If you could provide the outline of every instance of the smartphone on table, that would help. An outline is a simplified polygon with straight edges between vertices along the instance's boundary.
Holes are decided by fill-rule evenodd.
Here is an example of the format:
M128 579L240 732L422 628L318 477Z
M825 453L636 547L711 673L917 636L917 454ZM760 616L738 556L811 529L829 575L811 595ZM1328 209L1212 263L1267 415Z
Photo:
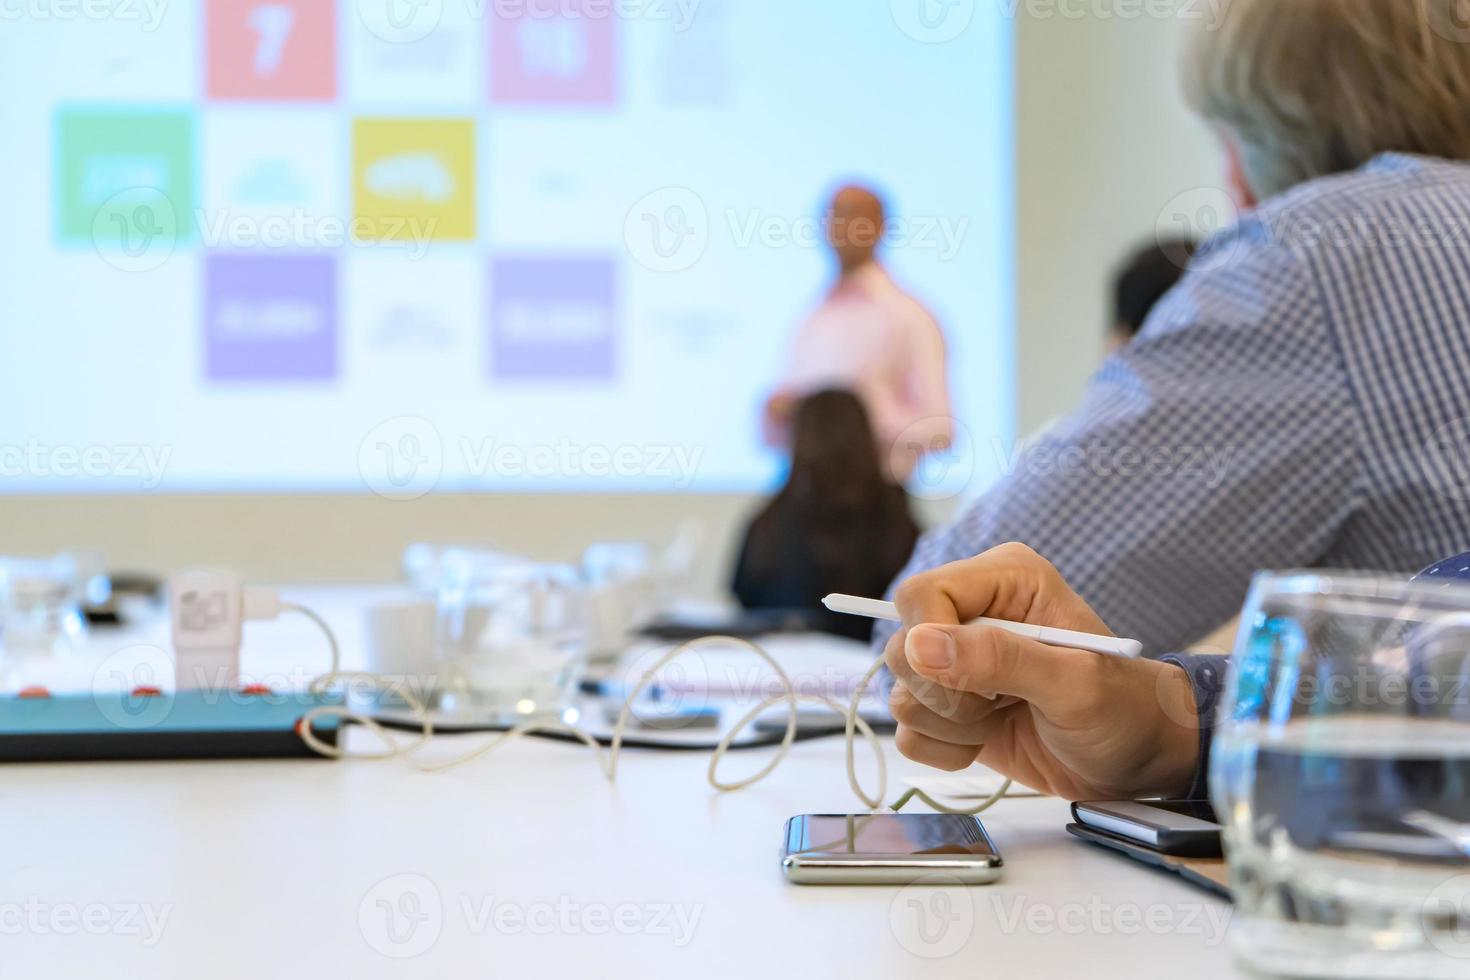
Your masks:
M1073 818L1082 828L1120 838L1166 855L1203 858L1220 857L1222 853L1222 829L1211 803L1201 800L1152 800L1145 801L1079 802L1072 805Z
M978 818L963 815L878 813L851 815L812 814L793 817L786 823L782 860L783 871L794 884L849 885L907 884L940 875L950 884L985 884L998 879L1004 862Z

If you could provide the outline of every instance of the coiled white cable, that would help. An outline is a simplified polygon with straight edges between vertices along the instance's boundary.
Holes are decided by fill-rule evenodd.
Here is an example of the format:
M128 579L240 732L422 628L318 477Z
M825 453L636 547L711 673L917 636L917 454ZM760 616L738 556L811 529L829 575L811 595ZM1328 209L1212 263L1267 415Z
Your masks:
M850 789L871 812L880 809L887 790L887 769L884 748L869 724L858 714L862 698L884 664L882 657L876 660L859 681L846 708L827 695L799 695L785 670L763 647L745 638L710 636L687 641L671 649L647 668L622 704L606 756L595 737L573 724L531 721L511 728L466 754L442 762L412 763L423 772L436 772L469 763L525 735L544 733L568 735L591 747L607 780L615 781L625 729L638 697L654 682L660 669L685 654L714 646L740 646L764 660L779 679L781 690L752 707L721 739L712 753L705 778L713 788L724 793L748 787L767 777L785 759L797 735L797 706L803 702L817 702L845 717L845 764ZM307 746L319 754L336 759L386 760L411 756L435 737L433 723L425 702L393 679L367 672L345 672L338 669L338 644L327 622L302 606L289 606L313 619L328 637L333 653L333 669L311 681L310 692L319 695L344 682L365 682L377 690L400 694L421 728L411 739L399 739L374 718L341 705L321 705L311 708L298 723L298 732ZM785 733L770 761L753 775L734 781L723 781L718 774L719 766L738 736L764 711L783 702L789 707ZM314 721L329 717L362 725L380 741L381 750L352 751L320 739L313 730ZM939 812L973 816L987 810L1005 796L1012 783L1007 778L992 795L972 808L953 808L912 787L890 806L896 812L915 796ZM856 771L855 744L859 732L869 744L877 764L878 786L873 796L864 791Z
M306 617L315 623L325 636L328 642L330 650L330 663L329 674L337 674L340 670L340 650L338 642L333 631L325 619L313 610L300 604L289 602L280 602L281 611L288 611L297 613Z

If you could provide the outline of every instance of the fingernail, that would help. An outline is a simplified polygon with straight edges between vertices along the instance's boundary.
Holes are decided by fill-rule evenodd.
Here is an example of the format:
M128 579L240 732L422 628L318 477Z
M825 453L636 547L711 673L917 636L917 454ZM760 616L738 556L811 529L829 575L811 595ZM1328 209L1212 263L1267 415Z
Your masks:
M906 655L913 667L931 670L943 670L953 665L955 658L955 646L953 638L944 630L930 626L917 626L908 633L905 646Z

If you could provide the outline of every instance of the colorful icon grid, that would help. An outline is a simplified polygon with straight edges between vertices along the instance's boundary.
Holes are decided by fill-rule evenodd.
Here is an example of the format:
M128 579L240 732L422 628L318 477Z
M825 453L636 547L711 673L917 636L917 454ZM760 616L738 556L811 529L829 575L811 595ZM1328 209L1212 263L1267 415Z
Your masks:
M201 0L199 96L184 104L60 104L54 112L54 210L57 241L65 249L90 249L122 272L148 272L177 252L200 251L200 375L209 384L334 382L344 371L341 268L367 245L414 250L484 245L480 217L484 113L553 107L600 112L615 111L620 95L618 20L573 0L536 0L483 7L483 22L413 24L404 15L442 14L453 5L387 3L375 21L373 3L333 3L326 0ZM490 252L486 261L485 378L492 381L614 380L618 361L618 263L614 255L542 256ZM376 111L361 114L347 106L349 98Z

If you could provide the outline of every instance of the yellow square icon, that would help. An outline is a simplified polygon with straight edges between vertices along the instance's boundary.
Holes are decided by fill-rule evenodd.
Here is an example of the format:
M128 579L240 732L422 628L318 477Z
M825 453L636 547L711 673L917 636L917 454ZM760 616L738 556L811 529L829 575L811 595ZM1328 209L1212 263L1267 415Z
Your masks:
M353 124L354 235L365 241L466 241L475 239L476 219L475 164L475 129L473 120L430 118L359 118Z

